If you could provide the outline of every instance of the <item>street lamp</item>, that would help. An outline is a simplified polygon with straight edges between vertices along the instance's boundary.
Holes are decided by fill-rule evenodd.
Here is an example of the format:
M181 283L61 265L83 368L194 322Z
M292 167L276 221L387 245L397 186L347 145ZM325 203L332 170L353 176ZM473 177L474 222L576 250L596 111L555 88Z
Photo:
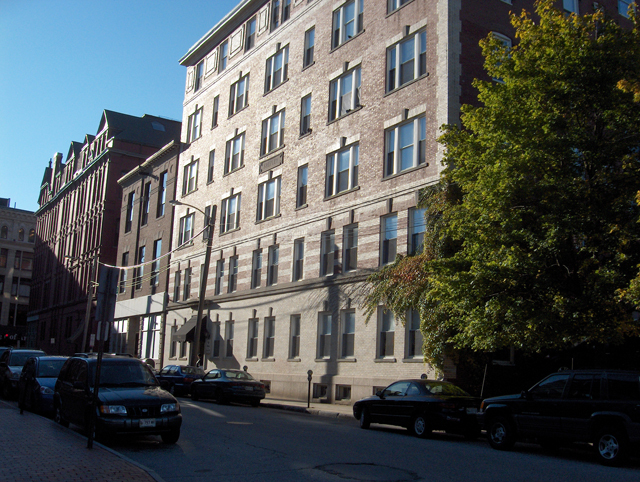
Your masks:
M201 270L201 275L200 290L196 323L196 329L194 339L194 346L191 351L189 364L195 366L197 362L197 357L199 353L203 353L201 340L202 336L202 319L205 299L212 244L213 232L213 224L215 217L215 212L216 206L213 206L211 213L209 216L202 210L195 206L175 200L170 200L170 205L177 206L183 205L194 209L200 212L204 215L207 226L206 232L207 234L207 244L204 265Z

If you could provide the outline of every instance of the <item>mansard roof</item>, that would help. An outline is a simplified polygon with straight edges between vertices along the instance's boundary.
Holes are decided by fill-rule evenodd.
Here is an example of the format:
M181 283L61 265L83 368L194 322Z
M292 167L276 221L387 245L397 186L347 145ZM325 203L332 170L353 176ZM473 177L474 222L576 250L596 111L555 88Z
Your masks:
M78 158L83 145L82 143L76 141L72 141L68 151L67 158L66 156L67 161L72 158Z
M97 133L102 132L106 127L109 131L108 136L115 139L159 148L167 144L170 140L180 138L181 122L167 119L146 114L141 117L137 117L108 110L104 110Z

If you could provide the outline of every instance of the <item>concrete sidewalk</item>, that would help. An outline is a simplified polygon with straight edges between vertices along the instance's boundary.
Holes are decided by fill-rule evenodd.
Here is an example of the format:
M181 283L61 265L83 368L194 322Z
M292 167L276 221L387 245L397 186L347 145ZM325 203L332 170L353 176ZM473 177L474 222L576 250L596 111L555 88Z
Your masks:
M269 408L285 410L332 418L346 418L354 420L352 405L317 403L311 403L307 409L307 402L274 398L268 395L260 404L266 408Z

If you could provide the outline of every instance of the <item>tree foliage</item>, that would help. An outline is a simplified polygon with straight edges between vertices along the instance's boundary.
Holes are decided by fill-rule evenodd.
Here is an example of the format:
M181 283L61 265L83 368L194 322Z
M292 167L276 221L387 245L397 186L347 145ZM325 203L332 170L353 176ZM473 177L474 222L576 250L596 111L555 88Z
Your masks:
M538 0L535 13L512 14L511 21L516 30L517 44L508 50L492 35L481 42L487 73L498 81L474 81L479 94L480 107L464 106L461 115L462 127L446 125L440 141L446 148L443 177L439 186L426 189L424 197L428 228L424 253L412 258L401 258L372 276L367 305L369 316L381 302L402 319L409 307L420 309L426 361L440 367L445 345L489 351L511 346L530 351L562 347L582 341L611 341L640 332L631 315L633 282L640 293L640 278L635 281L640 261L640 227L635 197L640 189L640 106L639 102L640 37L636 18L632 14L633 29L624 29L602 11L582 16L566 15L554 8L552 0Z

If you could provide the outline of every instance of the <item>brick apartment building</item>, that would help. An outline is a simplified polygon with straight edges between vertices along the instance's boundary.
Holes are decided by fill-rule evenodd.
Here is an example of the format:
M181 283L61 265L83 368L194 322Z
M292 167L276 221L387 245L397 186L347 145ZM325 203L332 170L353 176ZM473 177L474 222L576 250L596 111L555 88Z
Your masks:
M36 218L34 212L10 207L10 198L0 198L0 346L24 346L26 341L27 315L29 303L33 265L33 254L35 235Z
M55 354L67 354L90 349L90 334L96 332L92 321L85 330L85 319L91 320L91 310L87 318L87 301L93 298L92 282L96 279L98 263L117 265L118 229L121 215L121 189L117 182L121 177L171 141L179 138L180 122L148 115L138 117L105 110L102 115L96 135L87 135L82 143L72 142L65 161L59 153L55 155L52 163L46 168L39 196L34 254L34 267L28 323L31 337L29 344Z
M164 364L187 359L190 346L184 347L184 333L192 333L205 251L201 233L206 223L203 213L215 215L212 256L206 288L205 316L205 367L245 367L270 387L271 393L286 397L307 398L307 370L313 370L313 398L344 403L367 395L399 378L433 374L432 368L423 364L418 315L410 312L405 327L381 306L377 318L366 323L361 304L363 282L372 271L394 260L396 254L410 254L420 247L424 226L423 211L416 207L419 189L439 181L443 148L436 143L442 123L458 123L461 104L477 102L472 79L485 77L479 41L492 32L509 44L515 40L508 13L533 8L533 0L243 0L180 59L187 70L180 163L177 175L177 199L184 204L175 208L174 247L183 246L173 254L167 333ZM587 0L564 1L557 6L583 14L599 6ZM609 0L597 4L620 16L629 2ZM448 361L446 377L456 378L456 365Z

